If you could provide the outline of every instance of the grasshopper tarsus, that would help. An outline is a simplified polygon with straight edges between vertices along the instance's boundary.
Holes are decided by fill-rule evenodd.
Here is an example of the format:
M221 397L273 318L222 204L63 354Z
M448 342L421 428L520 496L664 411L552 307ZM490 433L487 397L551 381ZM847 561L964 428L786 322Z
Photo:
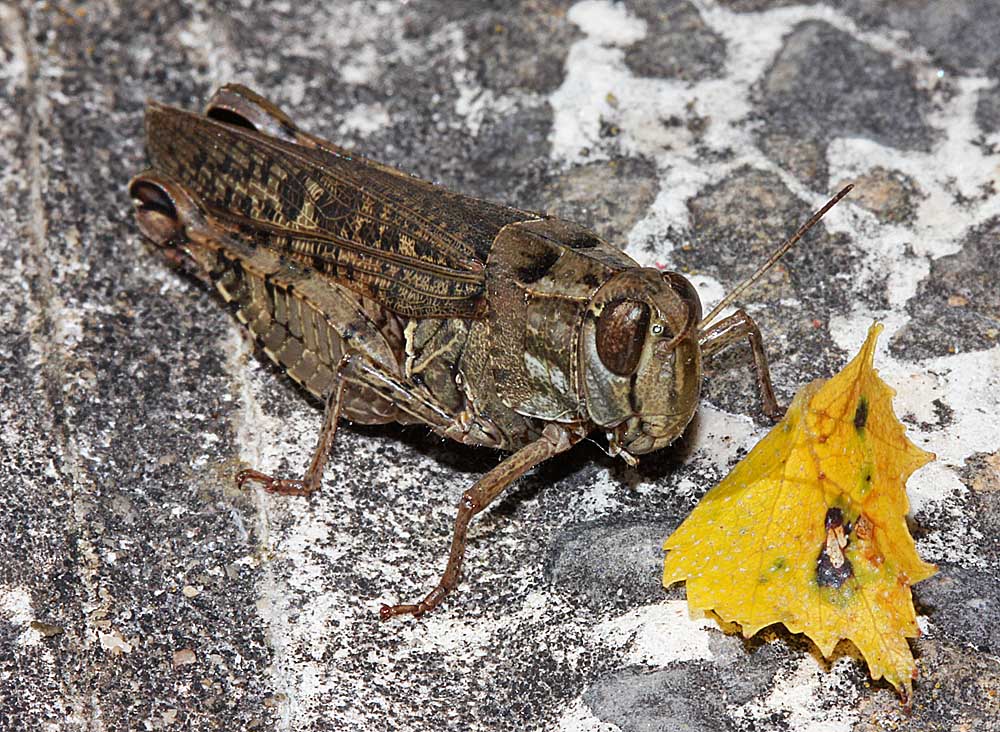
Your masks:
M340 416L345 388L343 380L328 395L324 417L324 424L319 436L316 448L309 466L302 479L281 479L253 469L246 469L239 472L236 478L237 486L241 490L247 481L259 482L267 492L281 495L298 496L309 496L321 487L323 471L333 444Z
M238 488L242 490L247 481L260 483L267 492L283 495L298 496L307 496L317 490L304 480L292 479L279 479L256 470L246 469L237 474L236 481Z
M457 582L457 575L450 586L446 586L447 579L443 579L434 589L429 592L425 598L418 603L408 604L382 605L379 613L381 621L386 621L393 617L404 615L410 615L418 619L427 612L437 607Z
M765 411L765 416L774 423L780 422L786 414L787 408L779 404L774 407L773 411Z
M379 610L380 621L385 622L394 617L401 615L409 614L414 616L414 618L419 618L427 611L421 609L421 604L398 604L390 606L383 604Z

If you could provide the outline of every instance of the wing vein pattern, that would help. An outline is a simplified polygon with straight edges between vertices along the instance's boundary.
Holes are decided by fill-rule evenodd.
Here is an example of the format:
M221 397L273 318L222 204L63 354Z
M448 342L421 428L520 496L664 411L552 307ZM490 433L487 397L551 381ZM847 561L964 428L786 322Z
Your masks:
M150 105L146 119L148 152L155 167L186 187L207 216L233 236L254 247L266 247L368 297L403 316L476 318L484 316L484 266L495 236L506 224L538 218L536 214L464 196L362 158L295 144L247 129L168 107Z

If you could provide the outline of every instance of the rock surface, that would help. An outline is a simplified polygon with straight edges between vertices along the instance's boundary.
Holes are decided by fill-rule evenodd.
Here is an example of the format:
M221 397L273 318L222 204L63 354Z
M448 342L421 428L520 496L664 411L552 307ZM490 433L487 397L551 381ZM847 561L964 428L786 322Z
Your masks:
M992 0L789 2L783 0L446 2L124 3L113 0L56 4L24 1L0 5L0 503L0 730L327 729L794 730L1000 730L1000 456L1000 304L998 14ZM710 307L845 180L865 187L835 211L741 303L762 326L780 398L840 367L877 316L888 328L876 365L898 392L895 405L917 443L939 456L909 482L919 552L942 572L913 590L926 635L912 644L921 669L911 716L850 650L823 664L807 641L775 629L746 643L686 614L683 588L660 588L658 546L698 500L764 433L745 348L735 348L711 363L704 407L682 440L630 470L587 444L529 475L473 526L465 580L440 610L419 621L377 622L379 604L422 595L442 568L458 495L499 456L446 443L418 428L342 429L321 492L308 501L235 490L233 476L243 465L290 473L307 463L321 414L293 385L261 361L212 293L169 269L137 234L124 184L143 167L142 108L147 97L197 109L216 85L242 81L273 99L307 129L451 188L573 218L612 238L642 263L689 273Z

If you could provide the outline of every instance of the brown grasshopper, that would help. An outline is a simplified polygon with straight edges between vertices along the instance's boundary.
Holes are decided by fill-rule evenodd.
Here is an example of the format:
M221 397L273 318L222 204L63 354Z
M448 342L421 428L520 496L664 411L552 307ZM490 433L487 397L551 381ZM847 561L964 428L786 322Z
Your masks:
M451 440L513 452L462 494L448 561L440 581L421 602L382 607L381 618L429 612L458 584L470 520L520 476L594 432L605 432L610 452L629 463L676 440L690 421L699 403L703 358L738 340L749 340L765 414L774 419L782 413L775 399L759 329L743 310L717 320L721 310L752 284L851 188L843 189L773 254L769 261L704 317L697 293L684 275L643 267L592 232L569 221L455 194L302 132L279 108L245 87L228 84L215 93L202 116L150 102L144 120L151 167L128 184L140 229L175 263L216 288L270 359L325 405L324 422L313 458L302 480L276 478L254 470L241 471L237 483L256 481L272 492L305 496L318 489L339 421L421 423Z

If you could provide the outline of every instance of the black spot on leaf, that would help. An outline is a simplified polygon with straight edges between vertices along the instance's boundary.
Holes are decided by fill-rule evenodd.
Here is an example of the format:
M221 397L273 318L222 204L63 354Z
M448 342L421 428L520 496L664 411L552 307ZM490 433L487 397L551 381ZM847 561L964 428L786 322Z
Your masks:
M849 578L853 576L853 569L850 561L845 557L842 564L838 567L833 564L825 549L824 549L819 558L817 566L817 584L822 587L830 587L836 589L840 588Z
M868 403L866 398L862 396L859 400L853 421L856 431L861 432L865 427L868 416Z

